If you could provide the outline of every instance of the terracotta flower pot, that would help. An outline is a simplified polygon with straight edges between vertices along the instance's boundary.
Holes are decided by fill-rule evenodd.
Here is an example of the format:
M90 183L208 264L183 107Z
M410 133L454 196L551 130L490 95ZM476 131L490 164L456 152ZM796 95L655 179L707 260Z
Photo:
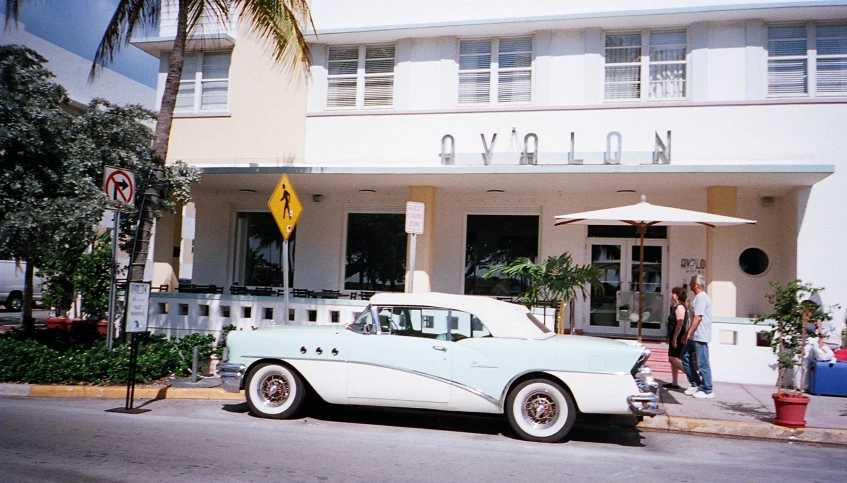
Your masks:
M47 328L50 329L68 330L69 327L72 322L71 319L64 317L50 317L45 320Z
M802 428L806 426L805 415L806 409L810 399L806 396L781 393L774 393L772 396L775 402L776 416L774 419L774 424L791 428Z

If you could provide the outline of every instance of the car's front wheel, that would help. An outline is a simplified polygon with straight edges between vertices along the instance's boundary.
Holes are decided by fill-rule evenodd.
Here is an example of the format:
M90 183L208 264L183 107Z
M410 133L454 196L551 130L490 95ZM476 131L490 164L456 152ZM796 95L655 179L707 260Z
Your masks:
M259 365L251 371L245 384L247 401L252 413L258 416L270 418L283 419L293 417L301 407L305 398L306 388L301 378L294 370L279 364L265 363Z
M522 439L539 442L553 442L558 441L565 437L573 427L576 417L576 409L572 398L568 392L558 384L545 379L531 379L523 382L512 390L507 399L506 412L510 425Z

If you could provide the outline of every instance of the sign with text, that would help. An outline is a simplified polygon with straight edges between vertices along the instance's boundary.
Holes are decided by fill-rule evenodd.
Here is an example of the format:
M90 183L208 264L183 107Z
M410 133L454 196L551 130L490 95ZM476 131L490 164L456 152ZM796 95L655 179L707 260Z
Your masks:
M406 215L405 232L408 234L423 234L424 230L425 214L425 204L420 202L415 202L409 201L406 205Z
M128 333L139 332L146 332L148 324L149 302L151 285L150 282L130 282L127 294L127 317L126 330Z
M129 205L134 205L135 187L135 177L132 171L107 166L105 169L104 180L104 192L111 201Z

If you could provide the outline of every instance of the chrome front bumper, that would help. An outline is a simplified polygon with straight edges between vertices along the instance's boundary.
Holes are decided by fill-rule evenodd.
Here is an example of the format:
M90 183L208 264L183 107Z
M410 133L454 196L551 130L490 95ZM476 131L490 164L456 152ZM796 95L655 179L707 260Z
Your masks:
M238 393L241 389L242 380L246 366L242 364L225 364L227 363L219 365L219 370L220 378L222 382L221 387L228 392Z
M659 407L660 400L658 394L659 384L653 379L650 368L644 367L639 370L635 380L639 393L628 396L627 400L630 410L635 414L641 416L654 416L664 414L665 410Z

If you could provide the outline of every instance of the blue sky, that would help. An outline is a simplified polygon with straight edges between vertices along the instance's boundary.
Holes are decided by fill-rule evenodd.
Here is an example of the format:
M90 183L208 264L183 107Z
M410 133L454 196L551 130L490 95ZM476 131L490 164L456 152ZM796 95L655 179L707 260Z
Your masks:
M91 60L119 0L30 0L20 8L20 19L28 32L49 41L85 58ZM157 59L130 45L124 45L116 56L114 62L107 67L151 87L156 87L158 64ZM5 0L0 0L0 11L5 12Z

